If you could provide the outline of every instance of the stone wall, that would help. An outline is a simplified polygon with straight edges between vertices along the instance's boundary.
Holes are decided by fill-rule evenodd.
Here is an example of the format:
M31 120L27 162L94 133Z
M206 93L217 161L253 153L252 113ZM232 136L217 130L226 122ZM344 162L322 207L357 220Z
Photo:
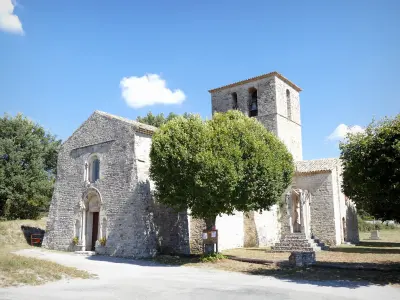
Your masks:
M258 113L257 120L261 122L266 128L278 136L284 142L288 149L292 154L295 160L302 160L302 140L301 131L300 108L299 92L298 92L278 77L273 76L216 91L211 94L212 104L212 113L217 112L225 112L233 108L233 93L237 93L237 101L238 109L246 115L249 114L250 95L249 90L253 88L257 89L258 97ZM286 90L290 90L291 118L288 118Z
M225 215L225 214L220 217L218 216L216 220L216 227L218 230L218 235L219 251L226 249L238 248L243 247L244 241L243 221L244 217L242 212L235 212L235 215Z
M239 248L243 247L244 243L244 220L245 218L243 212L235 212L235 215L228 215L224 214L216 218L216 228L218 231L218 246L219 252L226 249ZM191 217L189 218L190 234L190 253L195 254L202 253L202 233L206 226L204 220L196 219Z
M129 212L128 207L136 201L134 179L134 171L136 167L134 156L134 139L135 133L133 128L127 124L111 119L97 113L94 113L62 146L58 158L57 178L50 208L48 221L43 246L47 248L59 250L73 250L72 239L74 235L78 204L89 187L98 189L102 199L102 207L105 215L99 218L107 217L108 223L108 245L115 244L115 253L131 252L128 237L135 234L130 230L122 230L124 224L132 222L134 217ZM84 179L85 165L91 153L97 153L100 158L100 179L88 187ZM138 209L143 209L140 203ZM145 250L141 249L140 254Z
M257 101L258 105L258 115L257 119L264 124L265 127L276 134L276 114L277 110L276 105L275 77L271 77L247 83L234 87L216 91L211 94L212 108L212 113L217 112L225 112L233 108L233 101L232 94L237 93L237 99L238 109L246 115L249 115L250 94L249 89L253 88L257 89L257 93L258 97Z
M340 245L344 240L344 235L342 218L345 217L342 213L341 207L341 203L340 201L341 199L340 194L341 196L340 185L341 187L339 175L337 170L336 168L331 171L332 177L332 195L334 206L333 205L334 210L335 232L335 243L336 245Z
M302 134L300 125L289 120L287 118L277 114L276 120L277 118L277 134L281 141L285 144L289 151L293 156L294 161L302 161Z
M190 216L189 215L189 219L190 235L189 233L190 241L190 253L193 254L199 254L203 253L203 246L202 233L203 231L206 227L205 221L201 219L197 219Z
M154 224L157 234L157 252L164 254L190 254L189 226L187 213L184 212L178 213L172 209L160 204L155 203L154 208Z
M259 241L257 229L255 221L255 212L253 211L251 212L244 213L243 223L244 237L244 247L258 247L259 245Z
M76 225L79 214L79 204L85 194L89 190L97 190L101 197L100 224L101 230L105 230L107 242L102 252L108 255L127 257L146 257L156 255L157 249L174 252L189 253L188 227L186 214L177 214L166 208L156 204L153 200L151 183L148 177L150 143L152 136L136 132L135 127L128 123L103 113L95 112L62 146L58 159L57 179L50 208L49 217L43 246L50 249L71 251L75 249L71 241L77 232ZM92 153L96 153L100 159L100 179L90 184L84 181L85 164ZM107 223L103 227L103 220Z
M311 232L313 236L330 245L336 245L336 232L335 215L333 193L332 176L332 172L318 172L320 173L296 174L294 181L294 187L307 190L311 193L310 216L311 214Z
M276 97L277 117L277 134L286 145L296 161L302 160L302 139L301 128L300 105L300 101L299 92L294 89L278 77L276 77L275 80ZM288 113L287 96L287 91L289 91L290 105L291 114L289 119Z
M346 200L346 242L354 243L355 244L359 243L359 234L358 225L357 212L355 204L350 200Z
M159 203L154 199L153 194L155 188L153 183L149 178L151 138L148 134L136 133L135 138L135 155L137 167L137 181L140 187L140 195L143 203L148 203L148 208L150 217L146 220L149 224L148 225L152 230L156 236L156 244L157 252L167 254L190 254L189 241L189 232L188 217L185 212L178 213L171 209Z
M270 210L266 210L261 213L259 212L253 212L253 222L249 224L254 224L254 231L257 237L257 246L270 246L274 245L278 241L279 241L281 225L279 221L279 214L278 205L273 205ZM246 237L246 230L245 233L245 242L248 237Z

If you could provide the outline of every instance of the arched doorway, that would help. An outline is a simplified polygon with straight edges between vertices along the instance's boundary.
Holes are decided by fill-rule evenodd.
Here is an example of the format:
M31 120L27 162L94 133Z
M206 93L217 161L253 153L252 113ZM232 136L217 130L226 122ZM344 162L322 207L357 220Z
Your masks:
M98 190L91 187L84 195L82 201L81 212L82 212L81 216L83 225L81 229L82 245L82 250L95 251L96 241L105 235L104 228L105 230L105 216L102 216L102 202L100 194Z
M91 194L88 199L87 222L87 229L86 233L88 238L87 241L87 249L89 249L92 251L96 250L95 249L96 241L98 240L99 234L99 220L100 208L101 204L99 196L95 193Z

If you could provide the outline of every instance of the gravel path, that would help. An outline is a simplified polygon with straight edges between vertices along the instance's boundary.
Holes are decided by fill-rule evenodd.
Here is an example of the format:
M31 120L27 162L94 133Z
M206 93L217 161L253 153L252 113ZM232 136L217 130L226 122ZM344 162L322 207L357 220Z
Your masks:
M64 280L39 286L29 286L0 289L0 299L4 300L25 299L38 299L42 300L67 299L131 299L172 299L176 300L185 299L204 299L208 300L217 299L294 299L299 300L322 299L383 299L400 299L400 289L387 286L386 287L344 283L334 282L312 283L285 281L274 278L190 267L161 266L155 263L116 258L96 256L86 257L70 253L63 253L47 251L40 249L28 249L17 252L19 254L49 260L69 266L77 267L98 275L98 279L78 279Z

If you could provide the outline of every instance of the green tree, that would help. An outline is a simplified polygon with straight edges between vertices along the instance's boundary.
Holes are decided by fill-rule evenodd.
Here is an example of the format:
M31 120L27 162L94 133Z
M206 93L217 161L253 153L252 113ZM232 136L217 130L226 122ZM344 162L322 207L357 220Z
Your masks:
M162 125L176 117L178 117L178 115L172 112L169 113L167 117L165 117L163 113L161 113L157 115L153 115L152 112L148 112L146 116L142 117L138 116L136 119L136 121L156 127L161 127L161 125ZM184 113L183 117L188 119L191 114L187 113Z
M56 172L57 156L61 141L56 139L54 136L44 130L44 128L28 119L21 114L16 115L18 116L12 117L5 115L0 120L0 217L7 219L37 218L40 213L47 210L51 199Z
M156 197L161 203L174 208L178 211L190 210L192 216L205 220L208 229L214 226L217 215L225 214L233 214L235 210L246 212L269 209L272 205L278 202L285 190L290 185L294 170L293 159L283 143L254 118L250 118L237 111L230 111L226 113L215 113L212 120L204 121L198 116L192 115L188 118L178 117L165 124L154 134L150 156L151 160L150 175L156 186Z
M364 133L352 134L348 135L345 141L340 143L341 157L343 164L343 193L356 203L358 208L379 219L386 220L395 220L400 221L400 114L393 118L385 118L378 122L373 122L369 124Z

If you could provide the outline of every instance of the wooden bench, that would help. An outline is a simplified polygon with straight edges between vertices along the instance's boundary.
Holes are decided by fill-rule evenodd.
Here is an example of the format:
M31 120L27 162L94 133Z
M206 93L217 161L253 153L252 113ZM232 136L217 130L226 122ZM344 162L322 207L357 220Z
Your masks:
M41 234L31 234L31 246L34 246L34 244L41 244L43 237L43 235Z

